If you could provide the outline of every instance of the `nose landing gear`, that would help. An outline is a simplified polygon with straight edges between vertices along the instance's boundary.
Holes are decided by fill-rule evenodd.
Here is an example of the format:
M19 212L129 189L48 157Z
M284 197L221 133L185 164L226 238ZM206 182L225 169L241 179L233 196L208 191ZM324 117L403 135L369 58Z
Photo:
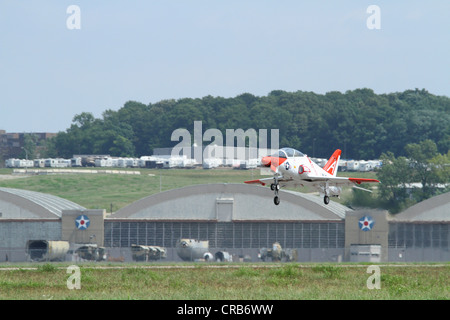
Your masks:
M271 190L274 191L275 196L274 199L274 203L275 205L279 205L280 203L280 199L278 195L278 192L280 188L278 181L278 179L274 178L274 183L271 184Z
M279 205L280 203L280 201L279 196L275 196L274 199L274 203L275 205Z

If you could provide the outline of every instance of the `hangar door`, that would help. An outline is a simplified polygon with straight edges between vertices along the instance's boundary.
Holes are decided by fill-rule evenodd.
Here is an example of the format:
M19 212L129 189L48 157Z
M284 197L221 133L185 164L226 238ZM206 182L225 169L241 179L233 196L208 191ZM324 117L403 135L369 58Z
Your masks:
M219 198L217 199L216 200L216 217L219 223L220 222L228 222L232 221L233 215L233 209L234 199L232 198Z

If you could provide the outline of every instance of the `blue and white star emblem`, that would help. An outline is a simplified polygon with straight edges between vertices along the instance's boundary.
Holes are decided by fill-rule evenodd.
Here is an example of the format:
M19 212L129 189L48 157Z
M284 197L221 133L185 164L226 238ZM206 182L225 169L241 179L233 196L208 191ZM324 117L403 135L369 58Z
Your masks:
M291 166L290 166L289 162L286 162L285 165L285 169L288 170L289 170Z
M371 218L373 217L367 216L365 216L359 219L359 226L361 230L365 231L369 231L373 228L375 221Z
M75 222L77 229L81 230L85 230L89 227L90 223L90 222L89 218L85 215L79 215L75 220Z

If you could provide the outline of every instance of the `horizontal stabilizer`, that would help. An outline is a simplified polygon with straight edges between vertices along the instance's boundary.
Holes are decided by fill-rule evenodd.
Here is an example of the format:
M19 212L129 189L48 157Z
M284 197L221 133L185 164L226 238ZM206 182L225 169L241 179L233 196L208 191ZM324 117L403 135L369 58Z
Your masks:
M356 189L372 193L374 191L367 189L355 186L352 187L355 189Z

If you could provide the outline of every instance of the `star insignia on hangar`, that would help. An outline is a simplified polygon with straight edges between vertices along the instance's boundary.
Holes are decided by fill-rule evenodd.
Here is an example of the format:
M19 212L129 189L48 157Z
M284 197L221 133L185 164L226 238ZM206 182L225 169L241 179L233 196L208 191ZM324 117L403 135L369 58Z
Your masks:
M361 230L365 231L369 231L373 228L375 221L371 218L373 217L367 216L365 216L359 219L359 226Z
M81 230L85 230L89 227L90 223L90 222L89 218L85 215L79 215L75 220L75 222L77 229Z

